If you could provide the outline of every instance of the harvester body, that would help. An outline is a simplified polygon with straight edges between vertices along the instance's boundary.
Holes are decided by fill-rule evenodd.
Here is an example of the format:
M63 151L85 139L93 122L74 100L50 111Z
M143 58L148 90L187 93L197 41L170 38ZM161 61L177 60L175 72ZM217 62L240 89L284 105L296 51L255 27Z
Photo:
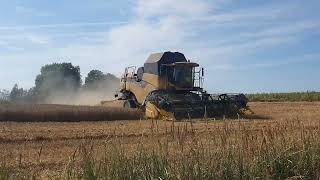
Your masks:
M177 119L188 118L196 118L224 116L240 115L246 113L248 109L247 104L247 98L242 94L222 94L212 95L203 90L203 81L204 71L198 64L186 59L182 53L176 52L165 52L159 53L151 54L145 63L143 67L139 67L136 71L136 67L127 67L121 79L119 92L116 96L118 100L122 101L125 108L142 108L147 118Z

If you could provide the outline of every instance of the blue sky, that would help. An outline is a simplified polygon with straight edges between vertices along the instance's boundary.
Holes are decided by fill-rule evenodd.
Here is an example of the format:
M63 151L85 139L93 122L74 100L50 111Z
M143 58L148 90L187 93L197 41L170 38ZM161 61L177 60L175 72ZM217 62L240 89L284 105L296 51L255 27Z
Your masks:
M53 1L45 0L1 0L0 5L0 75L1 89L11 89L14 83L18 83L22 87L29 88L33 86L35 77L39 72L42 65L50 63L67 61L80 66L83 77L92 69L96 69L120 75L125 67L131 65L141 66L150 53L170 50L183 52L188 58L201 64L206 69L205 86L210 92L274 92L320 90L320 2L316 0L301 1L295 0L271 0L267 1L253 0L234 1L228 0L183 0L179 1L161 0L93 0L89 1L79 0L57 0Z

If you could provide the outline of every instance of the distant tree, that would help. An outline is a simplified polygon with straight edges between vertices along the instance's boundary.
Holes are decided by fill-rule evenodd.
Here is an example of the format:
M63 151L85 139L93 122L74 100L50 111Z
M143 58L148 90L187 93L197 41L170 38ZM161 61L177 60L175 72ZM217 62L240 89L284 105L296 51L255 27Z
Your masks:
M114 82L119 83L120 79L114 75L110 73L108 73L105 75L107 80Z
M31 88L30 89L25 91L25 95L24 100L26 103L36 103L36 96L35 87Z
M4 90L0 90L0 103L4 102L8 102L10 99L10 91L3 89Z
M100 81L104 80L106 77L104 73L102 71L98 70L91 70L88 74L86 78L85 79L85 85L88 86L97 82Z
M35 89L32 90L40 101L44 99L44 98L57 91L74 91L78 90L81 86L82 82L81 80L80 67L78 66L74 66L70 63L54 63L52 64L46 65L41 68L41 73L36 77L35 84Z
M98 70L93 70L91 71L90 71L85 79L85 83L84 87L90 89L103 90L107 89L110 90L114 90L116 85L117 87L119 83L119 78L118 78L112 74L109 73L105 74L102 71Z
M15 84L12 89L10 93L10 101L16 103L20 103L22 101L25 94L25 90L24 92L23 88L18 88L20 87L16 84Z

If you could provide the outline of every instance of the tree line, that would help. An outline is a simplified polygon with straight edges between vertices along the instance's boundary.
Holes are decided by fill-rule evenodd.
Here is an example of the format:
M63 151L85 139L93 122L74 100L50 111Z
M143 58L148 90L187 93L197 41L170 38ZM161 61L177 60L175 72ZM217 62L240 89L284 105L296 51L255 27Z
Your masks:
M288 102L297 101L310 101L308 102L316 101L320 101L320 92L310 91L306 91L308 92L299 92L281 93L263 93L249 94L245 95L248 97L249 101L255 102L277 102L290 101Z
M58 92L65 94L73 94L76 92L87 90L96 90L98 89L103 91L105 90L107 91L111 89L114 90L115 86L118 86L119 80L115 75L106 72L106 74L99 70L91 70L85 78L85 82L83 84L79 65L75 66L70 63L54 63L43 66L40 71L40 74L36 76L35 81L35 86L29 89L23 89L16 83L10 91L6 90L0 90L0 103L10 102L15 103L45 103L46 98L55 94Z

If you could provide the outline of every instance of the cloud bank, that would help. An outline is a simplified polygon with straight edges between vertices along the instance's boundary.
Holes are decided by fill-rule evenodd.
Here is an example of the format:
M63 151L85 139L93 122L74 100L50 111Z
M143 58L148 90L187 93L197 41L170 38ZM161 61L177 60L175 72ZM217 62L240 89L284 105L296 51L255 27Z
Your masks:
M0 61L0 65L5 66L23 64L34 71L35 66L40 66L44 64L56 61L71 61L81 67L84 75L90 70L96 68L119 75L125 67L131 65L141 65L150 53L170 50L184 52L188 58L193 59L207 68L209 76L222 78L218 73L246 69L251 66L255 69L263 69L308 61L316 61L318 54L313 51L304 50L299 53L292 52L289 48L294 49L313 35L319 27L318 19L314 17L309 17L308 8L301 8L301 2L297 1L284 2L272 1L263 5L255 4L248 6L226 0L211 1L207 0L186 0L175 3L169 0L136 0L132 5L130 18L126 21L98 22L82 22L47 24L34 24L22 26L0 26L0 31L6 32L11 31L17 32L0 35L0 45L6 49L0 59L4 59L8 62ZM211 85L217 82L209 78L208 88L217 88ZM20 13L32 12L18 7ZM229 90L232 85L220 88ZM23 30L22 34L16 33ZM294 60L289 59L294 56Z

